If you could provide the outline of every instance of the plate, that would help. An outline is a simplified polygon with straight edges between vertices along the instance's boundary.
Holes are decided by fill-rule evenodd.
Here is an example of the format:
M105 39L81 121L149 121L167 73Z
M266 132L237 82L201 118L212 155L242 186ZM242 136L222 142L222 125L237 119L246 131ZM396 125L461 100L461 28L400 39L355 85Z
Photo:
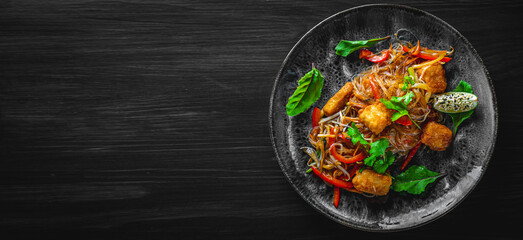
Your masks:
M465 199L478 183L486 169L494 148L497 130L497 107L493 86L487 70L479 56L468 40L449 24L429 13L407 6L384 4L373 4L349 9L338 13L317 24L299 40L286 57L276 78L271 97L269 119L271 139L280 167L290 183L300 196L315 209L335 221L347 226L368 231L394 231L410 229L430 222L449 212ZM464 121L451 145L446 151L436 152L426 148L420 148L410 164L423 165L433 171L448 174L428 187L423 195L411 195L391 191L384 202L371 199L346 191L341 191L340 205L336 209L332 203L332 189L312 173L306 173L308 156L299 149L304 146L310 146L306 136L312 125L311 118L314 107L322 107L346 82L351 80L369 65L358 59L357 53L344 58L336 55L334 49L340 40L362 40L390 35L400 29L408 29L421 40L422 45L434 49L449 49L450 45L455 49L453 60L445 65L448 86L447 91L455 88L461 79L470 83L479 99L479 104L471 118ZM285 109L288 99L296 89L298 80L311 69L312 62L321 71L325 79L321 97L308 111L293 117L288 116ZM388 47L375 44L376 50Z

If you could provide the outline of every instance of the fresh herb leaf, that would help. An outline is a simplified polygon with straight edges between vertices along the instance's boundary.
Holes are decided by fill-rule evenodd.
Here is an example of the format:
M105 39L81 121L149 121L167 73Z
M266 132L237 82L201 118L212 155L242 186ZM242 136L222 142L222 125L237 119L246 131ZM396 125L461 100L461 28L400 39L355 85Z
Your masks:
M408 93L401 97L397 97L395 96L391 97L391 100L381 99L380 100L388 109L392 109L398 111L392 115L391 120L394 121L398 120L401 117L407 115L409 118L417 127L421 129L419 125L414 121L412 119L409 114L407 105L411 102L414 96L413 92L409 91Z
M407 91L409 87L409 85L411 85L415 84L413 77L409 76L404 76L404 79L403 84L401 89L403 90L401 91Z
M454 136L457 132L457 129L460 124L466 119L467 119L473 114L474 110L470 110L470 111L459 113L448 113L452 120L453 124L453 132ZM464 81L460 81L458 85L455 90L452 91L455 92L464 92L473 94L474 93L472 89L471 85Z
M367 40L353 41L341 40L334 50L336 50L336 54L345 57L357 50L364 48L368 48L379 42L388 38L390 38L390 36L385 37Z
M291 97L290 97L286 106L286 111L289 116L294 116L299 114L307 110L312 104L318 100L321 94L323 83L324 78L320 72L320 71L313 67L314 68L299 80L298 85L299 85Z
M397 112L393 114L391 120L395 121L401 117L409 114L407 108L407 106L411 101L414 96L413 92L409 91L408 93L401 97L397 97L395 96L391 97L391 100L381 99L380 100L388 109L392 109L397 111Z
M353 144L359 143L365 146L370 144L365 140L363 136L359 131L354 122L353 121L351 127L347 127L347 133L349 137L350 137Z
M457 129L460 124L466 119L467 119L473 114L474 110L470 110L470 111L459 113L448 113L450 116L452 120L453 124L453 132L454 136L457 132Z
M376 159L382 155L384 155L386 150L389 146L389 142L386 138L382 138L370 144L370 148L369 152L370 156L365 159L364 158L364 163L369 166L373 166L374 163Z
M395 155L390 151L386 151L383 159L378 159L378 160L374 162L373 168L377 173L384 174L387 169L395 160Z
M424 166L418 166L414 165L402 173L395 177L395 179L391 185L391 189L398 192L405 191L412 194L420 194L425 191L426 186L434 181L445 174L440 174L429 170Z
M465 92L473 94L473 91L471 85L464 81L460 81L458 85L455 90L452 91L455 92Z
M380 174L384 173L389 166L393 163L395 158L392 152L386 150L389 146L389 142L386 138L382 138L370 144L370 148L369 152L370 156L364 159L364 164L373 168L373 170Z

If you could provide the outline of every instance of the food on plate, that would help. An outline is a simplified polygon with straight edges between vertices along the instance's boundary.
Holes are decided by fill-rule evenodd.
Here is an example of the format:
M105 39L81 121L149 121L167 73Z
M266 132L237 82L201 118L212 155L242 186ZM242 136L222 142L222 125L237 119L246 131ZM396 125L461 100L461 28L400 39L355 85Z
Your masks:
M431 149L435 151L444 151L450 144L452 140L452 132L449 128L444 125L432 121L427 123L423 129L423 133L421 137L421 142L426 145Z
M352 83L351 82L347 82L333 97L329 99L329 100L322 109L325 116L330 116L335 113L340 111L344 106L348 100L351 93L352 93L353 87Z
M338 207L341 189L361 194L368 197L388 195L390 189L418 194L424 191L426 186L442 175L431 171L422 166L412 166L399 175L399 181L390 175L389 167L396 163L403 169L409 164L422 144L435 151L444 151L451 143L459 125L472 114L477 104L477 99L468 83L461 81L456 89L452 92L445 93L447 86L444 64L452 60L450 56L454 50L434 50L421 46L420 41L414 44L391 40L390 47L375 53L368 48L379 42L391 39L390 36L368 40L352 41L341 40L336 49L336 54L344 57L358 50L360 59L371 63L368 69L358 74L354 79L347 81L341 89L329 99L322 109L318 108L313 109L312 128L308 135L309 141L312 147L302 147L309 157L307 164L310 168L307 172L312 172L329 185L334 187L333 204ZM297 90L289 100L288 109L303 99L309 99L305 107L301 107L301 113L313 105L323 83L323 77L315 67L300 80ZM442 112L450 114L453 124L453 130L442 124L444 117ZM321 86L310 87L316 81L318 86L321 76ZM430 181L423 180L429 175Z
M357 173L354 177L352 181L353 185L356 190L372 194L379 196L387 195L389 191L390 187L392 183L392 177L386 174L380 174L370 169L364 169L361 173Z

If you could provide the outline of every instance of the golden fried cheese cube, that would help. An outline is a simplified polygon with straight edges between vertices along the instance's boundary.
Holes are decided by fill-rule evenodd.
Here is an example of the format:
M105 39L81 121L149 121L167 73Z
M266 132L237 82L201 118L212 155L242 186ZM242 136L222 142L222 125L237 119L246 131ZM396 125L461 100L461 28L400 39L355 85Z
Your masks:
M380 174L370 169L364 169L361 173L357 173L352 180L355 189L364 192L372 194L379 196L387 195L389 191L390 187L392 183L392 179L389 175L385 174Z
M444 125L437 123L433 121L427 124L423 129L423 133L421 137L421 142L423 143L433 150L438 151L443 151L449 146L452 141L452 132L449 128Z
M417 72L418 74L421 78L427 84L431 90L432 93L441 93L445 92L447 85L447 83L445 75L445 71L442 65L438 63L436 63L426 67L418 69Z
M388 126L392 123L391 120L392 113L384 104L380 102L377 102L368 106L363 110L359 116L360 119L373 133L378 134L384 130Z

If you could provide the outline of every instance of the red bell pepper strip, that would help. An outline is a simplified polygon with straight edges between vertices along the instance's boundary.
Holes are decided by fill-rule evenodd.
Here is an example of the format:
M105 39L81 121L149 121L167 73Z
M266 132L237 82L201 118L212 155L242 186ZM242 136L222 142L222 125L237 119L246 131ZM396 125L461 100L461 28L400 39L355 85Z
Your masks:
M335 147L331 147L335 140L335 139L331 137L328 139L328 143L330 150L331 154L339 161L348 164L357 162L362 160L365 158L365 154L362 152L350 158L347 158L343 156L337 152ZM330 133L332 135L334 134L334 130L332 127Z
M379 102L380 96L380 95L378 91L376 86L373 81L373 77L371 76L370 75L369 82L370 84L374 95L377 102L378 100Z
M321 118L321 109L317 108L315 108L313 112L312 119L313 128L317 127L319 124L319 122Z
M328 183L332 184L333 186L345 189L352 189L353 187L353 186L352 182L347 182L342 180L336 179L330 176L324 174L319 171L316 167L312 166L311 167L312 171L323 180Z
M361 49L360 52L359 58L362 59L362 58L366 58L374 53L372 53L372 52L366 49Z
M402 170L406 167L413 157L417 151L421 144L421 142L419 142L409 153L407 157L402 165L401 170Z
M338 153L337 152L334 147L331 149L331 153L338 161L349 164L357 162L362 160L365 159L365 154L362 152L350 158L346 158Z
M429 52L424 52L422 49L418 54L414 55L414 54L411 55L416 56L417 56L426 60L434 60L438 58L439 57L439 53L438 55L427 53ZM402 44L402 48L404 52L409 52L410 50L407 46L403 45ZM439 61L446 62L448 62L453 58L445 57Z
M333 199L333 203L336 208L337 208L339 203L340 197L340 191L339 187L334 187Z
M405 126L409 126L413 124L413 123L409 118L409 117L405 115L406 116L403 116L397 119L395 122Z
M370 61L374 63L377 63L385 61L388 57L390 53L390 49L385 50L381 51L379 55L378 54L374 54L370 51L366 49L362 49L360 52L360 59L363 58L368 59L366 60Z

